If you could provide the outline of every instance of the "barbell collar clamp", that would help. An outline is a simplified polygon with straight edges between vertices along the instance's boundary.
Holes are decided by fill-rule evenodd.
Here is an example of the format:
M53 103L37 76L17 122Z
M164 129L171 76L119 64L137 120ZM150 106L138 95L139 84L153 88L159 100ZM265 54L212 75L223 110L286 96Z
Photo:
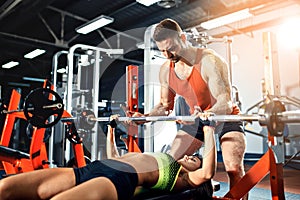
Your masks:
M63 108L63 104L59 103L55 103L57 104L46 105L48 106L43 106L43 109L53 108L62 109Z

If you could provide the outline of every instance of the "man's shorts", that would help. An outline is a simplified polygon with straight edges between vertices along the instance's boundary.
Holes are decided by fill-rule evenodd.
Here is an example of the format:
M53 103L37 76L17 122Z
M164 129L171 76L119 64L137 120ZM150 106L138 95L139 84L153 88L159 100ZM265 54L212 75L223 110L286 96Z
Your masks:
M94 178L101 177L105 177L111 180L115 186L118 194L118 199L123 200L127 200L131 198L134 194L135 189L138 183L138 176L136 170L132 166L125 163L114 160L103 160L99 161L94 161L86 166L81 168L74 168L74 171L76 179L76 185L78 185Z
M204 141L204 136L203 127L207 125L212 126L215 126L215 135L216 134L218 134L219 139L225 134L228 132L235 131L241 132L244 133L244 127L242 122L225 122L219 123L216 125L216 127L214 123L215 122L204 121L198 118L195 121L195 123L191 125L184 125L179 129L187 133L200 140L200 141Z

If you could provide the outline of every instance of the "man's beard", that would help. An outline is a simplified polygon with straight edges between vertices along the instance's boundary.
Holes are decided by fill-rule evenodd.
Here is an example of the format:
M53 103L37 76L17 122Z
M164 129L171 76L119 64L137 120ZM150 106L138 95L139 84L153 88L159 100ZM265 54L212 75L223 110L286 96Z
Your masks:
M171 54L172 55L168 58L172 61L170 62L177 63L181 58L181 57L177 55Z

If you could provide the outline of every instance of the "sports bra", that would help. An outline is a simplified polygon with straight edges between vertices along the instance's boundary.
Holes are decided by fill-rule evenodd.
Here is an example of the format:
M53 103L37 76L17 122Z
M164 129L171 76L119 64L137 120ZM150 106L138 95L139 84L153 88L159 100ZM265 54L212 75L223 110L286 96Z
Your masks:
M169 191L172 191L178 177L180 171L182 167L173 157L168 154L164 153L157 152L153 153L149 153L154 156L154 157L157 161L159 169L159 177L157 183L151 188L156 189L157 189Z

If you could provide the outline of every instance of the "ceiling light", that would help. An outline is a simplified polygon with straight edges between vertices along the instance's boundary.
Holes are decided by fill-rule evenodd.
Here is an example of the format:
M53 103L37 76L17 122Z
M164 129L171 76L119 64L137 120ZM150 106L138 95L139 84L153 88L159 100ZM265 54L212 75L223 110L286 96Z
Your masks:
M36 57L40 55L45 53L47 51L40 49L35 49L35 50L30 52L25 55L24 54L24 58L26 58L31 59Z
M113 22L114 20L114 19L108 16L102 15L98 17L77 28L76 27L76 32L83 34L86 34L91 32L95 30Z
M149 6L160 1L161 0L137 0L135 1L146 6Z
M19 62L11 61L10 62L3 65L2 64L2 68L4 68L8 69L13 67L19 65Z
M252 12L251 14L249 8L243 10L241 10L224 16L207 21L200 24L201 27L205 29L212 29L218 27L235 22L253 16Z

